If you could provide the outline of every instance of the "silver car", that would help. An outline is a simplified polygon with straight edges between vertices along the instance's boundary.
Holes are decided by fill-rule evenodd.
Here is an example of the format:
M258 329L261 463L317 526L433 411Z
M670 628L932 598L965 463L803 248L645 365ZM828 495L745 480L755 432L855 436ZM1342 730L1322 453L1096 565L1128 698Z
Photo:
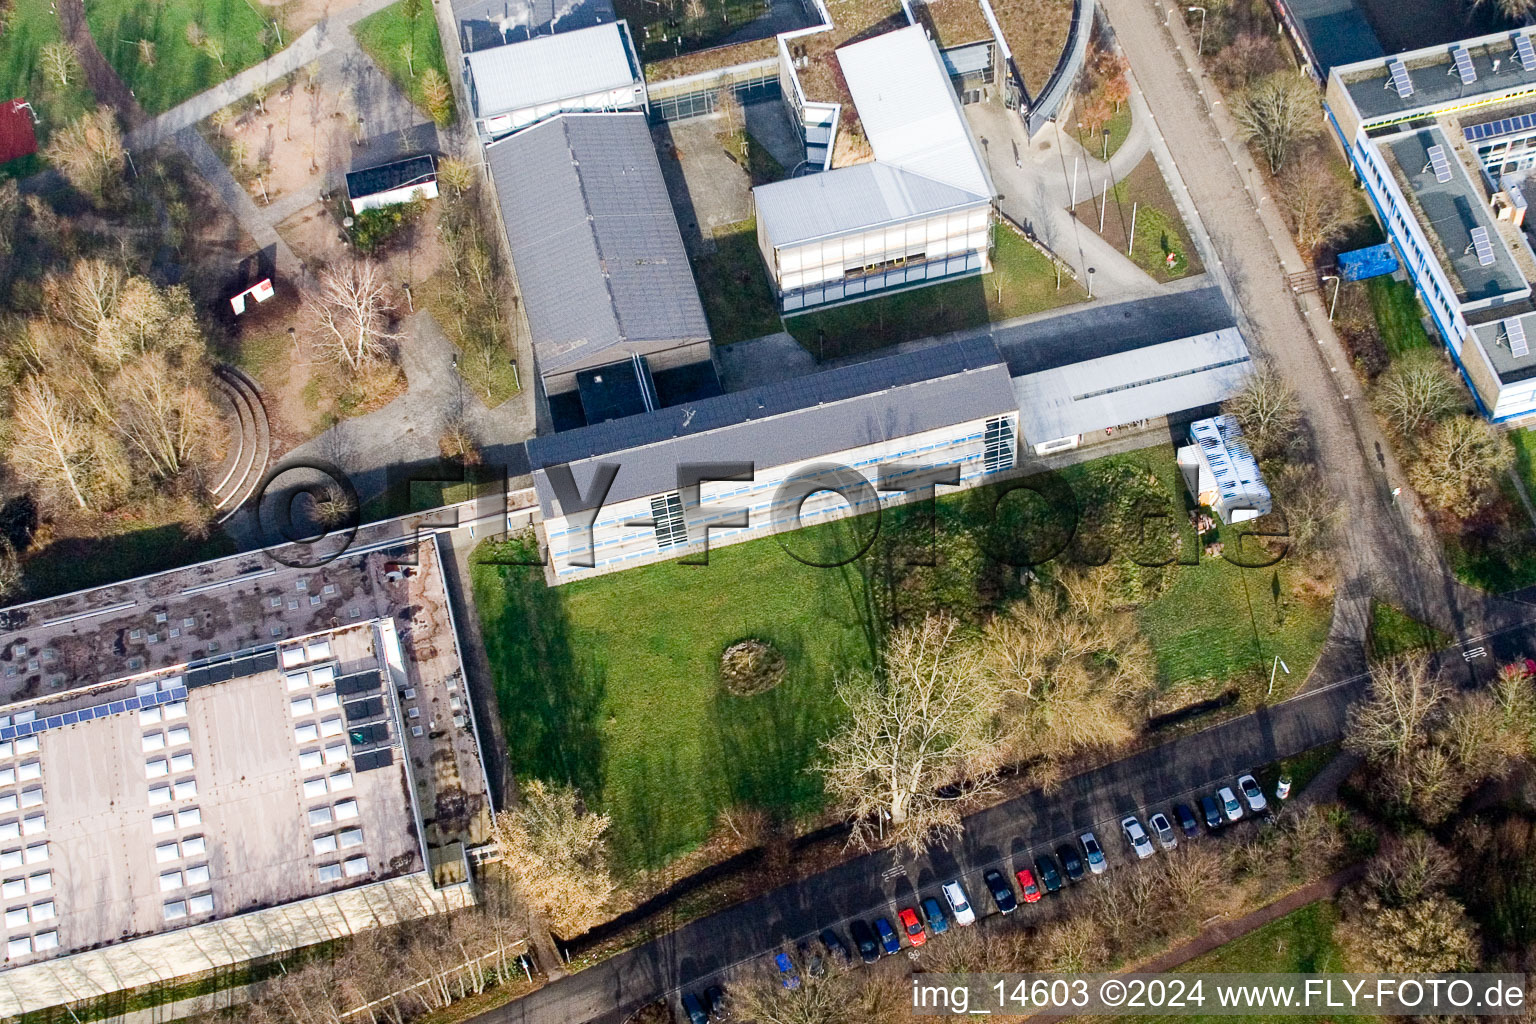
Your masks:
M1178 839L1168 818L1161 812L1157 812L1150 816L1148 823L1150 829L1164 850L1171 850L1177 847Z
M1217 799L1222 806L1228 820L1234 822L1243 817L1243 810L1231 788L1223 787L1218 790Z
M1127 816L1121 820L1121 826L1127 841L1139 859L1144 859L1153 855L1155 851L1145 830L1134 816Z

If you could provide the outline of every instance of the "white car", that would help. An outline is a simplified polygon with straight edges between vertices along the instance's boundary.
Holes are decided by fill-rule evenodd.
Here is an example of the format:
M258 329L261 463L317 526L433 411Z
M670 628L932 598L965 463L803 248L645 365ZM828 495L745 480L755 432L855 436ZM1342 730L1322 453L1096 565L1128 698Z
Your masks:
M1221 787L1218 792L1217 799L1222 805L1226 816L1229 821L1234 822L1244 817L1242 807L1231 788L1227 787Z
M1178 840L1173 828L1167 817L1161 812L1156 812L1150 816L1148 823L1149 828L1164 850L1171 850L1177 847Z
M959 880L950 880L942 884L942 891L951 908L957 925L964 926L974 924L976 916L969 902L968 897Z
M1093 832L1089 831L1082 834L1079 838L1085 852L1090 871L1095 875L1103 873L1107 867L1105 855Z
M1289 797L1292 786L1292 779L1287 775L1282 775L1277 782L1276 795L1277 799L1284 801Z
M1237 783L1250 810L1256 814L1264 812L1267 808L1267 802L1262 790L1255 779L1251 774L1246 774L1238 778Z
M1149 838L1142 826L1134 816L1128 816L1121 820L1122 829L1129 844L1140 860L1152 856L1155 851Z

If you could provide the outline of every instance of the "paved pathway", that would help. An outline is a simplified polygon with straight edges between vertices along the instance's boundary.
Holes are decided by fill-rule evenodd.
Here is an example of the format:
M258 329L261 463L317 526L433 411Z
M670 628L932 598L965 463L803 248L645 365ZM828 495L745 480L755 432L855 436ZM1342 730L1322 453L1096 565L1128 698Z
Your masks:
M1265 202L1253 183L1261 180L1220 99L1197 69L1194 42L1180 21L1164 27L1161 12L1143 0L1106 0L1104 8L1130 61L1132 72L1148 105L1156 135L1179 141L1169 185L1182 206L1197 207L1213 253L1207 264L1228 293L1247 337L1298 390L1315 440L1317 464L1348 512L1339 549L1340 584L1334 632L1359 639L1365 636L1371 594L1388 597L1416 617L1456 633L1524 615L1524 607L1464 588L1447 571L1438 539L1379 430L1318 295L1294 296L1283 275L1305 267L1272 200ZM1391 490L1403 485L1403 497L1394 503Z

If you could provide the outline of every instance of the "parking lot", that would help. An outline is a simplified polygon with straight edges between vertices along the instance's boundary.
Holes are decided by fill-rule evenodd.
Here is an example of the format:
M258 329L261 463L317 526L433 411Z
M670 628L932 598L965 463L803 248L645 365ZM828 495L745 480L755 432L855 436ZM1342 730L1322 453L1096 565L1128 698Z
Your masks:
M929 942L944 942L947 936L927 927L930 917L921 910L925 900L936 900L951 932L956 926L954 909L942 891L944 883L959 878L978 927L1032 927L1053 919L1060 910L1059 897L1071 888L1096 884L1085 858L1080 879L1074 883L1062 869L1060 891L1048 892L1036 864L1049 855L1060 870L1056 849L1068 845L1083 857L1082 834L1092 832L1105 854L1106 874L1139 861L1120 824L1126 816L1135 816L1153 850L1144 857L1149 861L1167 852L1147 822L1154 813L1165 814L1179 843L1223 841L1231 833L1253 827L1250 823L1269 819L1281 806L1273 785L1260 783L1267 807L1255 814L1237 785L1241 775L1259 776L1258 769L1244 769L1171 793L1158 802L1129 807L1114 815L1072 824L1058 817L1049 836L1015 837L1006 850L990 848L991 856L967 857L967 868L960 869L951 850L935 847L921 860L902 859L869 883L876 889L863 912L844 916L824 926L831 929L848 948L854 965L860 964L860 950L849 929L859 920L874 928L876 920L883 917L900 939L900 952L919 962ZM705 993L715 986L723 990L728 1005L730 979L744 969L773 973L780 970L773 954L729 964L689 988L706 1012L710 1005ZM826 957L819 931L794 937L785 947L797 947L791 958L796 978L804 976L812 956ZM1213 830L1207 825L1200 798L1214 797L1219 813L1224 811L1218 790L1230 788L1241 806L1242 816L1233 822L1222 812L1222 826ZM1019 905L1007 914L1000 912L982 876L994 869L1002 873ZM898 915L911 907L925 926L922 943L912 944ZM1038 902L1025 902L1016 872L1029 869L1041 893ZM1186 804L1195 816L1198 835L1192 838L1183 833L1173 807ZM681 1001L686 992L677 992L671 999L681 1021L689 1021Z

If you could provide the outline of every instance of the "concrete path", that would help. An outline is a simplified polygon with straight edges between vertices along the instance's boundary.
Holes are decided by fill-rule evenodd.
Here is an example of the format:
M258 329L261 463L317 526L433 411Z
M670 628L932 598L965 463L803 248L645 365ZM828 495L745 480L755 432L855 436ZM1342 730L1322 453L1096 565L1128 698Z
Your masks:
M1438 538L1383 437L1318 295L1296 296L1284 276L1305 267L1272 200L1265 203L1256 183L1262 181L1220 98L1197 68L1194 41L1180 21L1166 27L1157 8L1143 0L1105 0L1104 8L1128 57L1137 86L1148 104L1154 138L1176 138L1179 147L1169 177L1176 200L1198 210L1211 254L1206 264L1227 293L1251 344L1269 358L1299 393L1315 442L1316 462L1329 487L1342 501L1348 518L1336 553L1340 580L1335 608L1334 635L1365 639L1371 595L1387 597L1419 619L1458 634L1520 619L1529 609L1461 586L1447 571ZM1405 488L1398 502L1390 492L1397 486Z
M261 249L272 251L278 273L292 282L302 282L304 273L301 261L277 232L270 219L261 211L245 188L234 177L229 169L193 126L177 131L173 138L176 145L190 160L204 181Z

